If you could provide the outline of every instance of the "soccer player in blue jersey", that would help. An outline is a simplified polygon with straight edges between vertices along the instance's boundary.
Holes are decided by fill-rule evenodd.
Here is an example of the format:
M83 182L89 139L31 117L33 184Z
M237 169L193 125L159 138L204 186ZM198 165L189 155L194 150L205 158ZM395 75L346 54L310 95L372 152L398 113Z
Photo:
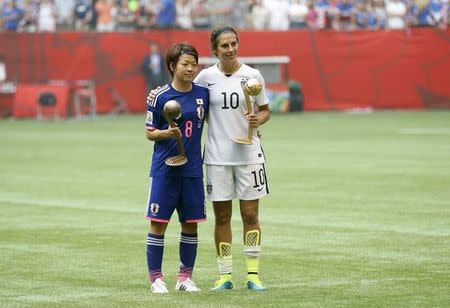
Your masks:
M148 140L154 141L154 149L151 166L149 185L149 195L147 205L147 217L150 221L150 231L147 238L147 260L152 293L168 293L162 271L162 264L164 245L164 235L172 214L176 209L181 226L181 234L179 247L180 261L180 268L175 290L195 292L200 290L192 280L192 275L196 258L198 240L197 231L197 223L206 220L206 214L204 196L201 145L201 136L209 104L209 96L207 88L194 84L193 80L198 71L198 52L192 45L185 43L176 43L168 51L166 57L166 65L173 81L159 89L156 94L156 98L147 107L146 127ZM164 118L163 109L165 103L170 100L176 100L181 106L182 113L180 118L174 120L177 126L172 128ZM176 139L181 137L188 162L181 166L170 166L164 163L166 158L178 155L178 149Z

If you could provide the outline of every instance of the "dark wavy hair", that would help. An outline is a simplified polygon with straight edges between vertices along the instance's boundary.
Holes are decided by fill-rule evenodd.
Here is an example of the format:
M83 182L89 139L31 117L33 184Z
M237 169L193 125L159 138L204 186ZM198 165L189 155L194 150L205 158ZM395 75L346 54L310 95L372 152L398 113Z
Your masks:
M218 45L218 38L221 34L228 33L234 33L236 36L237 41L239 42L238 35L235 29L230 26L217 26L211 31L210 38L210 47L214 54L215 54L215 50L217 49Z

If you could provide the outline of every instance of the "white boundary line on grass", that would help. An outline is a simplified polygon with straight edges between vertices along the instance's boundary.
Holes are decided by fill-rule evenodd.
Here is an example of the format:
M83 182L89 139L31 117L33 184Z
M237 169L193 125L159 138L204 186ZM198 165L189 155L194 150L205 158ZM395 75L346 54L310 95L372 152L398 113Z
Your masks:
M53 199L38 199L34 197L30 196L21 195L13 194L4 194L0 192L0 203L4 203L41 206L44 207L54 207L67 208L87 210L92 210L113 212L136 213L140 213L139 209L135 209L129 204L125 204L115 203L114 206L111 206L111 202L106 203L102 203L96 200L87 201L85 200L75 200ZM144 210L140 211L144 213Z
M450 135L450 128L403 128L398 131L402 134L415 135Z

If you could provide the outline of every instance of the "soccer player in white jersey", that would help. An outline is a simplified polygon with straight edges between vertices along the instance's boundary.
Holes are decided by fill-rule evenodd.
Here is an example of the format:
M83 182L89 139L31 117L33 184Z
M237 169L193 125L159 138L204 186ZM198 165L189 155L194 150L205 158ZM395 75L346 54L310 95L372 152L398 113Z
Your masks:
M204 195L201 147L201 139L202 131L209 104L209 94L206 88L192 82L198 70L198 52L191 44L179 43L174 45L168 50L166 58L166 65L173 79L171 83L164 85L156 94L156 99L147 106L147 115L146 122L147 138L155 142L150 173L149 195L146 216L150 221L150 231L147 237L147 262L152 293L168 293L162 270L162 265L164 245L164 235L172 214L176 209L181 226L181 233L179 247L180 267L175 290L196 292L200 290L192 280L192 275L196 258L198 238L197 233L197 223L206 219ZM170 127L163 113L164 104L170 100L176 100L181 106L182 113L180 117L175 119L176 127ZM165 163L165 159L178 154L176 138L181 138L187 159L187 163L181 166L169 166Z
M258 211L259 199L269 193L264 166L265 159L257 133L256 128L270 119L269 102L264 89L265 85L263 77L259 71L239 61L238 56L239 41L237 32L230 26L221 26L213 29L210 36L211 49L218 59L218 63L201 71L193 82L208 86L210 97L210 107L208 117L208 132L205 149L204 160L206 167L206 185L208 198L212 201L215 215L215 240L220 278L216 283L212 290L233 289L232 274L232 255L231 251L232 235L231 227L232 207L232 199L239 199L241 217L243 224L243 238L247 269L247 288L259 291L267 290L259 278L259 259L261 251L261 230L258 218ZM251 97L255 110L246 110L246 103L241 81L254 77L261 82L263 89L259 95ZM254 127L251 145L238 144L232 140L238 137L247 136L249 126Z

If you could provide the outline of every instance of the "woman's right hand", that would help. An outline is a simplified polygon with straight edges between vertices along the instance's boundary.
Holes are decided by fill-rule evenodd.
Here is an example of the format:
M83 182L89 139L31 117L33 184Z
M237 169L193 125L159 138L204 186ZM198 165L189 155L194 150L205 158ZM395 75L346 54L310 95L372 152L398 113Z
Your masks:
M182 137L181 130L177 127L170 127L170 125L166 131L167 133L167 138L176 138L174 139L180 138Z

